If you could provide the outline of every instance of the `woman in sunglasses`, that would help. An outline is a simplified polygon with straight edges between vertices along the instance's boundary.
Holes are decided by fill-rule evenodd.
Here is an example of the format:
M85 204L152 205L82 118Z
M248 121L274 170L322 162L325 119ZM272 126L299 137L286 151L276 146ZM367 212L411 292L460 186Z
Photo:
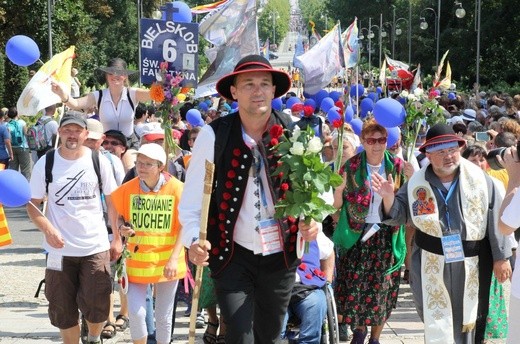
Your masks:
M367 333L367 326L371 327L369 344L379 343L379 338L385 323L396 304L400 278L400 268L404 260L406 250L404 234L404 226L393 227L382 224L382 214L381 210L382 198L372 190L370 179L372 174L376 172L385 176L392 174L397 190L404 181L403 161L387 151L387 130L372 119L368 119L364 124L360 135L363 151L349 159L340 170L344 178L344 183L335 190L334 204L341 214L333 236L339 255L335 291L338 313L346 324L354 328L354 335L351 343L363 344Z

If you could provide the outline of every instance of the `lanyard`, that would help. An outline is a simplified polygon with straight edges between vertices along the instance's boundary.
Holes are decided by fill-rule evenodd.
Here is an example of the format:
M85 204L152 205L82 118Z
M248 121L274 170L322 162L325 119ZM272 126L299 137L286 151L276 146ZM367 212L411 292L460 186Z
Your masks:
M446 211L446 221L447 223L448 231L451 232L451 228L449 212L448 203L449 200L455 191L457 187L458 183L458 177L451 185L445 198L443 191L440 189L436 187L440 196L443 200L445 205Z

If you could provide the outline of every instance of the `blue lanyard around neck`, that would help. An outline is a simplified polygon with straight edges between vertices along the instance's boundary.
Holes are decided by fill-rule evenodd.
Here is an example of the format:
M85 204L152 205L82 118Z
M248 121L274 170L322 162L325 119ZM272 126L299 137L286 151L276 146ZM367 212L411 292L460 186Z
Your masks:
M451 233L451 228L449 212L448 203L451 197L455 191L457 187L458 183L458 177L451 185L445 198L443 191L437 187L435 188L437 189L440 196L444 202L446 210L446 220L449 233L450 231Z

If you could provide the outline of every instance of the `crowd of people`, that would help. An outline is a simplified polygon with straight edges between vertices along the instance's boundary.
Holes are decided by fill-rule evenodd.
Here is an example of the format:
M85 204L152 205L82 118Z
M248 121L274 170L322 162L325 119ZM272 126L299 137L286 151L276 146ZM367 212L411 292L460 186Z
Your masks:
M509 322L518 320L516 308L520 303L518 273L514 271L518 201L517 141L520 134L520 95L478 92L471 98L450 89L450 94L434 95L444 112L445 122L422 127L412 154L408 154L400 139L388 147L389 131L368 113L359 132L345 122L342 134L313 100L286 106L296 79L285 72L273 68L265 58L252 54L239 61L232 72L217 81L218 98L188 99L178 113L171 113L171 129L165 130L161 118L155 117L149 90L129 86L130 71L123 59L113 59L103 68L107 88L80 96L78 79L70 91L55 83L51 87L65 106L65 114L55 121L58 104L46 108L38 122L43 126L46 146L32 154L26 140L27 125L14 108L0 110L0 163L20 171L30 182L32 199L27 214L44 236L47 264L45 279L50 322L59 329L64 343L78 343L80 310L88 325L87 343L98 343L129 327L133 343L170 343L174 329L176 300L190 290L190 278L199 267L204 269L201 303L209 318L199 311L198 325L205 328L203 343L277 343L286 338L297 343L321 343L328 291L335 296L341 342L379 344L382 329L396 306L400 283L410 283L417 312L425 325L425 343L484 343L489 337L518 338L518 328L507 326L507 317L488 305L500 303L501 283L513 279ZM344 182L321 197L337 210L321 223L300 221L294 217L275 218L275 204L291 188L274 173L281 159L271 152L274 125L289 128L311 126L323 142L322 161L333 166L341 148L339 172ZM214 184L210 195L206 242L199 241L202 215L205 161L215 163ZM311 244L301 259L297 257L297 233ZM191 124L186 115L193 108L201 112L201 122ZM114 310L114 289L120 293L121 309ZM164 148L169 134L176 144L173 150ZM300 330L297 337L291 337L295 317ZM282 100L281 108L273 105L276 98ZM46 213L37 209L46 201ZM116 276L127 280L124 288Z

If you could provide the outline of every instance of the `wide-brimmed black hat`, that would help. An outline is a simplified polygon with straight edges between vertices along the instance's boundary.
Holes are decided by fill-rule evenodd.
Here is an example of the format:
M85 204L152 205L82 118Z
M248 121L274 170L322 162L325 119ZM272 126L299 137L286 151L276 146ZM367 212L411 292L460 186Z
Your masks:
M467 142L463 138L455 134L455 133L451 126L443 123L437 123L431 127L428 131L426 135L426 141L419 149L420 152L424 153L428 147L433 146L439 145L452 142L457 142L460 148Z
M99 67L98 70L103 72L106 73L116 75L122 75L127 76L135 73L138 71L129 70L127 69L127 65L125 61L123 59L119 58L114 58L109 61L109 62L107 66Z
M233 72L223 77L217 82L216 87L219 94L229 100L234 100L231 93L230 88L233 84L236 76L240 74L252 72L270 72L272 75L273 83L276 87L274 97L277 98L285 94L291 88L291 80L289 75L282 71L274 69L273 68L267 59L259 55L249 55L240 60L235 67Z

